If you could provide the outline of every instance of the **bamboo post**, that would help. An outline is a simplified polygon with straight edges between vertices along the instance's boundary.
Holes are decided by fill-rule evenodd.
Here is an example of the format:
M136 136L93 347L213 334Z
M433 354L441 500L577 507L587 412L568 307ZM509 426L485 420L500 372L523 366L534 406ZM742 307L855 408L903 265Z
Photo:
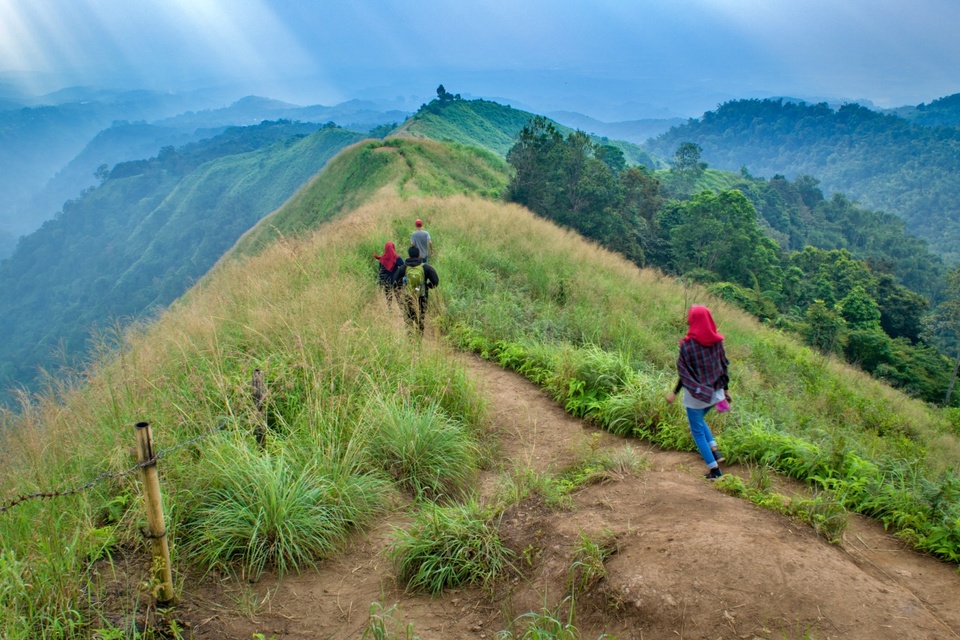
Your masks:
M153 554L153 563L154 577L158 585L155 592L158 605L173 604L174 594L168 544L155 457L152 440L152 433L148 422L139 422L135 425L137 441L138 460L143 466L143 485L147 518Z

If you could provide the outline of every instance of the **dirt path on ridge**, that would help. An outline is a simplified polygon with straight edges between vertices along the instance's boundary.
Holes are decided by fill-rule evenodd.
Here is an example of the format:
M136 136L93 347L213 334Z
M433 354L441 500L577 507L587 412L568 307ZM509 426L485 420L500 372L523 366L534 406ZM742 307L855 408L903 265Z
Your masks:
M659 639L927 639L960 638L960 575L953 566L910 551L875 523L854 517L841 547L830 545L807 527L722 493L702 478L703 466L697 454L668 451L609 435L567 415L545 392L518 376L469 355L462 358L490 402L489 428L499 434L499 458L507 473L515 466L530 466L539 471L557 470L578 459L585 446L633 447L646 455L650 468L578 491L569 511L552 511L535 500L525 501L505 513L500 529L507 544L529 562L517 562L525 574L508 581L491 596L479 589L451 589L437 597L404 594L394 581L389 563L380 555L394 526L402 526L406 517L402 512L391 514L338 557L320 564L319 569L278 581L269 575L250 585L207 578L195 587L186 587L176 616L189 624L195 639L251 639L256 632L280 640L361 638L374 601L394 609L422 640L491 639L517 615L559 605L566 595L573 548L582 531L593 538L615 537L618 551L606 561L606 576L578 600L576 624L584 640L593 640L605 632L624 640ZM488 497L496 489L500 469L489 469L481 479L481 492ZM725 471L747 477L748 469L727 465Z

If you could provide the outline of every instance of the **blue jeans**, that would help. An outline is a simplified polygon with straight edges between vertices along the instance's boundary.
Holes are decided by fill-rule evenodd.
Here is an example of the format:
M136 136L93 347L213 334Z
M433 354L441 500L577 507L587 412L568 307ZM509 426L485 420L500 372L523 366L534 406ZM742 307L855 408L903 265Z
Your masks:
M716 441L705 420L705 416L713 407L708 407L704 409L695 409L687 407L686 411L691 432L695 443L702 457L709 468L719 467L711 448L716 446Z

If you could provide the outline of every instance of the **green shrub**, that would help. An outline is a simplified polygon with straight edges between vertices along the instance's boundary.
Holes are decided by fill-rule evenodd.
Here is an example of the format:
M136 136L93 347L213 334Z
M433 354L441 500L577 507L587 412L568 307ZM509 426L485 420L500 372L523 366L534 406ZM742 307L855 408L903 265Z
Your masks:
M423 503L410 529L396 529L387 553L395 568L399 580L408 590L439 594L444 588L465 585L489 586L508 566L513 553L504 546L499 536L497 516L481 506L474 498L465 503L440 507L431 503Z
M229 441L209 450L205 472L209 475L209 487L201 494L199 504L188 517L185 546L189 554L203 565L229 567L231 562L239 561L244 572L256 579L270 565L282 574L300 569L330 555L343 543L351 530L368 522L384 507L386 483L376 476L353 471L346 461L315 458L306 464L299 464L282 450L275 454L253 451L241 442Z

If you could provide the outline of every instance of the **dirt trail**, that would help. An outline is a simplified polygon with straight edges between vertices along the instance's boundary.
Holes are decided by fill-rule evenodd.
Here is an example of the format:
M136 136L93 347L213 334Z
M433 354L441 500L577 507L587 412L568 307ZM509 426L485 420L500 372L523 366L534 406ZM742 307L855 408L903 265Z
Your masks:
M422 640L492 639L516 615L558 605L565 597L573 547L583 531L592 537L615 536L618 550L606 563L607 576L579 600L576 624L585 640L592 640L606 632L622 640L643 639L839 638L848 639L960 638L960 576L953 566L913 553L873 522L854 517L840 547L830 545L805 526L722 493L702 478L702 463L696 454L664 451L602 432L568 416L541 390L516 375L466 355L467 366L490 399L490 428L499 433L503 466L528 465L540 470L559 469L575 460L584 446L632 447L645 453L651 468L578 491L571 511L552 511L535 501L522 503L505 513L501 530L506 542L517 552L526 551L525 575L503 586L492 598L478 589L454 589L435 598L404 594L393 581L389 563L379 555L393 527L403 524L403 514L395 514L352 544L344 555L321 564L318 571L276 580L270 575L251 585L207 579L195 588L187 588L177 614L199 639L230 638L250 640L255 632L285 640L314 638L351 639L362 636L373 601L394 606ZM486 495L495 489L498 470L489 470L480 481ZM728 465L724 471L747 476L749 470Z

